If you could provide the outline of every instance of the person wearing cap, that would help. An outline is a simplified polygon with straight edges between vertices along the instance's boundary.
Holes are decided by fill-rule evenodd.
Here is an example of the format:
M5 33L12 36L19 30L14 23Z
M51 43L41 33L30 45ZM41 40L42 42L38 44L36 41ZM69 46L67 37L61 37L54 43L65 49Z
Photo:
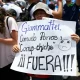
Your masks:
M41 20L43 16L44 17L50 17L51 14L53 17L53 14L51 13L49 8L48 5L45 4L41 2L40 2L38 3L34 6L34 11L33 9L32 16L33 16L35 20Z
M50 13L46 5L42 3L39 3L35 7L33 12L33 16L35 20L41 20L42 19L42 17L50 17L50 15L54 15ZM77 44L80 41L80 37L76 34L72 34L71 37L73 40L76 41ZM53 76L54 80L63 80L64 76L62 76L62 79L61 76ZM68 79L68 77L67 76L65 76L66 78L65 79ZM35 79L32 79L35 80ZM35 78L33 77L33 78ZM53 16L54 17L54 16Z
M58 11L52 10L48 7L48 5L44 3L44 5L42 4L35 5L30 12L30 17L31 15L32 19L34 19L33 14L34 10L40 6L40 8L44 8L44 9L46 13L50 15L47 16L50 17L50 16L58 19L62 19L62 0L58 0L58 7L59 5ZM47 7L47 10L45 10L46 9ZM35 6L36 6L36 7L35 8Z
M53 16L53 13L51 13L47 4L45 4L41 2L38 3L34 6L34 10L33 10L32 15L34 17L35 20L41 20L43 17L50 17L50 15L54 17L55 16L56 17L54 13L54 16ZM48 75L34 75L34 74L29 74L32 77L32 80L63 80L62 76L53 76L52 77ZM18 52L19 51L19 48L18 45L15 45L13 46L13 50L14 52ZM75 38L75 36L77 37L77 35L71 36ZM60 3L60 6L62 3ZM57 13L56 15L58 15ZM61 2L61 1L60 1ZM55 12L56 13L56 12ZM79 38L79 37L78 38Z

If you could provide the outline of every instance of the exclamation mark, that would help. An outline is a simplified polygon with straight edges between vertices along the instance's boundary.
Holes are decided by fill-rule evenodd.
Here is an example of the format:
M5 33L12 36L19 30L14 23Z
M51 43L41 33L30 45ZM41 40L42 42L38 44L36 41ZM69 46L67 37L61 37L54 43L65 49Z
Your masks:
M63 59L64 71L65 73L65 57L67 56L63 55Z
M62 36L60 36L60 40L62 40Z
M74 56L75 55L71 55L71 70L72 72L72 67Z
M68 71L68 64L70 55L67 55L67 65L66 63L67 73Z

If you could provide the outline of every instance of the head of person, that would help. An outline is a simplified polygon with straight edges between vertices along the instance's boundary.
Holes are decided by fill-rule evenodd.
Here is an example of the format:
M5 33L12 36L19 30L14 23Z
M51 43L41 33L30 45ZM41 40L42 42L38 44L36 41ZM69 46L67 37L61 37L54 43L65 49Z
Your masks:
M66 4L68 5L72 3L72 0L66 0Z
M48 10L50 10L47 4L40 2L38 2L34 7L34 9L32 13L33 16L35 20L40 20L44 17L49 17L53 14Z
M17 17L17 13L14 9L10 9L6 11L10 14L8 15L11 15L15 20Z
M2 35L5 31L5 21L4 23L5 18L7 15L7 14L6 10L0 7L0 33L2 33Z

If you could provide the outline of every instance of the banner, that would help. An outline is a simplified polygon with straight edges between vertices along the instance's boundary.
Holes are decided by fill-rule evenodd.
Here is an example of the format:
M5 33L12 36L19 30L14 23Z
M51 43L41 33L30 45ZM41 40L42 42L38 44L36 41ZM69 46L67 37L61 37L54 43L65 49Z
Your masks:
M37 20L25 22L23 22L20 24L18 36L18 41L20 49L20 52L16 54L16 56L11 67L11 69L22 72L26 73L37 74L55 75L60 75L75 76L76 74L76 42L71 39L71 34L74 34L75 32L75 28L76 24L77 23L73 22L58 20L51 19L47 20Z

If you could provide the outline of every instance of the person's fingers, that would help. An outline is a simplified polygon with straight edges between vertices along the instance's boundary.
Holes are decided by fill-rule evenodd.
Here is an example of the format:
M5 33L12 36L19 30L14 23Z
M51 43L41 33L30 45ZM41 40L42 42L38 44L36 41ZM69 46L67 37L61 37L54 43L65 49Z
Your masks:
M70 37L78 43L80 39L79 36L75 35L73 35Z
M77 42L78 43L80 39L80 38L77 34L73 34L72 33L71 38Z
M16 44L15 47L14 45L12 50L14 50L12 51L16 53L20 51L20 50Z
M70 36L77 36L77 34L73 34Z

